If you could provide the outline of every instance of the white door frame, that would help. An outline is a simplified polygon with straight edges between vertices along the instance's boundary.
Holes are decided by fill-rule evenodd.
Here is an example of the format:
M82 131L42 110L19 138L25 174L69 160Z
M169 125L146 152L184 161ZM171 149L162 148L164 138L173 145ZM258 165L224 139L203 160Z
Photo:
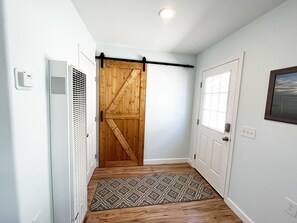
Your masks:
M236 80L236 85L234 102L233 113L232 122L232 126L230 136L231 138L229 150L228 159L226 178L224 196L224 200L226 200L228 196L230 183L230 179L232 164L233 151L234 147L236 129L237 117L240 93L241 82L243 66L243 63L245 52L236 55L232 57L226 59L216 64L205 69L202 69L200 73L201 74L198 83L200 83L203 78L203 72L237 60L238 60L238 66ZM195 153L198 154L197 152L198 146L197 148L198 142L198 138L200 131L200 129L198 125L198 130L196 136L196 140ZM201 104L201 89L200 91L199 108L200 108ZM194 160L195 164L194 166L196 167L196 164L197 160L198 159ZM200 113L200 109L199 110L198 108L198 113ZM198 117L200 117L200 114L198 114Z
M95 66L96 72L95 76L96 78L96 97L95 95L96 101L96 111L94 119L98 120L97 119L97 89L97 74L97 65L95 57L96 56L92 57L92 51L88 51L86 47L82 46L83 45L79 43L78 46L78 66L80 69L81 65L81 54L83 54L89 61L91 63ZM98 123L96 120L96 155L97 153L96 167L99 167L99 160L98 143Z

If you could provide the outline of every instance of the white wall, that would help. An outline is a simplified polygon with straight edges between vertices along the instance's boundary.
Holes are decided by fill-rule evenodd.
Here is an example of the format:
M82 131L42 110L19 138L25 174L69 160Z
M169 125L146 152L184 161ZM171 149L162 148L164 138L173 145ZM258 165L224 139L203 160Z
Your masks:
M187 158L189 149L190 133L192 110L192 103L195 73L195 69L166 66L154 65L149 64L147 74L147 86L146 109L145 131L144 160L158 159L181 158ZM196 57L188 55L166 53L130 48L102 45L97 45L97 55L104 51L106 57L115 57L141 60L144 55L147 60L175 63L196 64Z
M6 38L4 34L6 31L6 24L4 18L3 2L4 1L0 0L0 201L1 199L0 206L0 223L2 218L6 220L5 222L15 222L19 219L18 212L18 206L16 190L15 168L14 163L14 157L12 149L12 140L11 117L10 113L11 109L10 97L8 89L9 83L7 75L7 71L6 48ZM7 209L7 207L15 207L11 208Z
M7 29L5 35L7 42L6 62L7 70L0 75L7 79L4 83L0 83L2 92L2 86L8 83L5 96L6 103L11 105L5 113L6 117L11 111L11 124L6 120L7 132L12 129L12 140L7 139L6 149L9 153L5 153L3 159L12 159L12 170L4 168L11 172L15 169L17 205L9 206L6 202L11 198L9 193L6 198L1 196L1 201L7 205L4 210L1 210L0 221L12 223L17 222L25 223L32 222L33 217L41 210L41 222L47 223L51 221L51 194L50 163L48 89L47 63L49 59L65 60L74 65L78 66L78 44L81 44L91 52L91 57L95 57L95 43L70 0L25 0L21 1L15 0L3 0L6 25ZM16 67L24 69L34 77L34 89L30 91L20 91L15 89L13 70ZM10 220L3 214L11 210L16 214L19 218L18 222L16 219ZM1 103L1 134L2 132L2 101ZM0 192L3 186L1 176ZM15 186L11 184L12 189Z
M197 57L197 71L195 101L195 106L193 119L198 118L199 86L201 75L201 70L206 68L240 52L246 51L244 62L238 119L232 167L230 190L228 197L255 222L280 223L278 222L296 223L296 219L290 216L283 210L285 197L288 197L297 202L297 145L296 141L297 131L297 125L264 120L264 115L270 70L293 66L297 66L297 28L296 24L297 18L297 0L289 0L265 15L206 50ZM239 130L244 125L257 128L256 140L252 140L242 137ZM191 152L192 153L196 138L192 137ZM197 134L194 126L193 136Z

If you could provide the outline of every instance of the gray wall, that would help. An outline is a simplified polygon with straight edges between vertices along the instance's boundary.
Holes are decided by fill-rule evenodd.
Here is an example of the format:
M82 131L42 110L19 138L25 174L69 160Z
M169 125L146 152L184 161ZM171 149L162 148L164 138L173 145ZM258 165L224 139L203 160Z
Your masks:
M297 18L297 0L289 0L230 36L214 45L199 55L197 59L197 71L195 101L193 120L198 117L199 101L199 84L201 77L201 70L239 53L245 51L239 109L232 168L230 189L228 197L246 214L255 222L264 222L277 223L281 222L292 223L297 220L290 216L283 210L286 196L297 202L297 196L297 143L296 139L297 133L297 125L264 120L264 116L270 71L286 67L297 66L297 28L296 24ZM240 128L245 125L257 128L256 141L241 136ZM194 151L197 132L194 125L191 143L191 155Z

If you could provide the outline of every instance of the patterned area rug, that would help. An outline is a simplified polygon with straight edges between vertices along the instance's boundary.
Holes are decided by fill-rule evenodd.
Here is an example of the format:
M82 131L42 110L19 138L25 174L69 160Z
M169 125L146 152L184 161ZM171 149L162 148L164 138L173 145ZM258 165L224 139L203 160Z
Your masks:
M201 177L196 173L189 173L187 174L174 174L158 175L122 178L103 179L99 180L90 208L91 211L100 211L121 208L145 206L150 205L170 203L192 201L202 200L212 198L214 197L211 191L205 186Z

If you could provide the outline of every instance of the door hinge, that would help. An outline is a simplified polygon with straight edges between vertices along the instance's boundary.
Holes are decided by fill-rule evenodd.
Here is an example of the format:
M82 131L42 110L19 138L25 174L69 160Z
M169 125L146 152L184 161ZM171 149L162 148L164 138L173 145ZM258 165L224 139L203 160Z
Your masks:
M197 125L199 125L199 119L197 119Z
M95 158L97 161L97 154L95 154Z
M196 161L196 154L194 154L194 158Z
M96 123L97 121L97 116L95 116L95 118L94 119Z
M201 81L200 86L201 89L203 85L203 84Z
M97 82L97 77L96 78L95 76L94 81Z
M71 221L75 222L77 219L79 215L79 212L78 212L75 217L75 218L71 220Z

